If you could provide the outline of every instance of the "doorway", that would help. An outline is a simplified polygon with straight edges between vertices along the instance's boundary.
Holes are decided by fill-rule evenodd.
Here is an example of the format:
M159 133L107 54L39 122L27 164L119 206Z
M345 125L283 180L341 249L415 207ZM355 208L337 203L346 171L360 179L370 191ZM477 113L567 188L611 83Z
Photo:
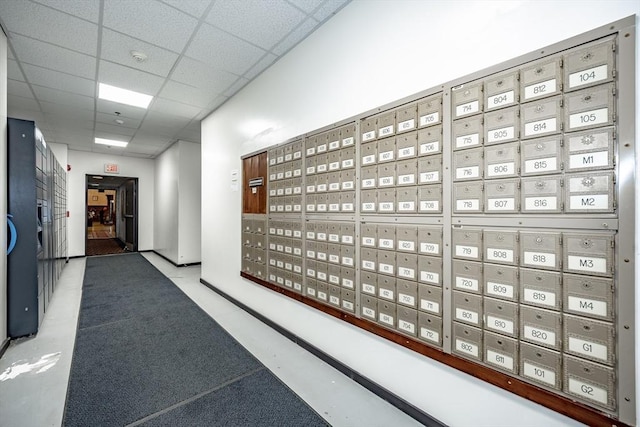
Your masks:
M138 179L129 177L120 177L97 175L86 175L86 213L85 252L86 256L116 254L130 251L134 252L138 250L138 195L137 191Z

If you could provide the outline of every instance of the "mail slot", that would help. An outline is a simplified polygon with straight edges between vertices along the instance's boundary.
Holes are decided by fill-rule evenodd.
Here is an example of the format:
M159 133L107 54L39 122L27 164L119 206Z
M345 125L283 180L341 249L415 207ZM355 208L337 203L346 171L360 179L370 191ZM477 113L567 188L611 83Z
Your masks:
M453 344L452 349L453 353L468 358L480 361L483 359L483 349L482 345L483 341L482 330L471 326L454 322L453 325Z
M419 301L418 306L419 310L440 316L442 315L442 288L440 287L432 286L424 284L418 284L418 299Z
M360 125L361 139L362 143L365 143L377 139L377 117L369 117L369 118L361 120Z
M453 157L454 173L454 181L471 180L475 180L482 179L484 170L484 163L483 159L484 155L484 151L481 147L476 149L466 150L465 151L455 152Z
M614 238L613 234L576 234L564 233L564 271L590 275L611 277L613 275L614 263Z
M400 134L399 133L411 131L417 128L417 103L413 103L402 107L396 110L396 133Z
M423 255L438 256L442 256L442 236L443 232L441 227L427 226L418 226L418 252Z
M419 212L425 214L437 214L442 212L442 184L434 184L432 185L426 185L418 187L418 198Z
M562 150L563 141L561 135L549 138L545 138L522 141L522 145L521 149L522 153L522 162L521 175L525 176L532 175L538 175L556 173L560 173L563 167L563 161Z
M566 176L566 211L574 213L609 213L614 212L615 208L614 192L615 186L614 172L595 172L593 173L572 174Z
M545 59L532 63L521 70L521 96L522 102L525 102L562 93L562 58L558 56L549 59Z
M604 169L613 169L614 165L614 151L615 137L613 128L605 128L570 134L565 145L567 162L566 167L567 171L572 172L577 172Z
M396 139L394 138L388 138L381 140L379 140L377 144L378 160L379 163L389 162L393 162L395 160L396 144L395 145Z
M339 150L341 145L340 136L340 130L338 129L334 129L327 132L328 150L330 151Z
M416 159L407 159L409 160L398 161L396 165L396 182L398 186L416 185L417 181L416 174L417 176L418 166L417 168L418 163Z
M377 271L377 250L373 249L361 248L360 252L361 262L361 266L362 270L366 271L370 271L374 272Z
M342 223L340 226L341 244L351 245L355 245L355 224L351 223Z
M571 315L564 315L564 353L570 354L608 365L613 367L616 361L615 342L615 329L612 323L589 319Z
M298 160L302 158L302 153L303 145L302 140L297 140L299 141L296 141L291 144L292 158L294 160Z
M415 281L402 279L396 279L397 303L400 305L409 307L413 308L417 308L418 304L418 286ZM417 264L413 269L417 268Z
M325 284L328 280L327 271L328 266L326 263L322 262L316 262L316 280L319 282L325 282Z
M340 245L340 262L343 266L352 268L355 267L355 247L347 245Z
M377 163L377 142L373 141L366 144L362 144L360 148L361 166L365 166L370 165Z
M602 85L585 89L565 95L565 122L567 131L572 131L605 126L614 124L615 114L614 108L616 91L614 84L610 84Z
M330 153L329 151L327 158L329 171L335 171L340 170L341 166L340 153L339 151L331 151Z
M340 152L341 169L351 169L355 167L356 152L355 147L351 147L347 148L343 148Z
M396 256L397 267L397 271L396 275L400 278L413 281L417 280L417 255L413 254L401 253L397 253Z
M355 191L344 191L339 194L340 207L340 211L348 213L355 212Z
M377 225L368 223L362 223L360 227L361 241L361 246L366 247L376 247L377 243Z
M364 189L377 188L378 167L374 165L373 166L369 166L361 168L361 188Z
M311 279L307 277L306 282L304 288L304 292L306 296L311 298L316 299L317 287L317 282L313 279Z
M329 258L328 250L328 246L327 243L321 242L316 242L316 256L317 260L326 262ZM335 253L334 256L335 258Z
M484 298L484 328L493 332L516 338L518 337L519 328L518 313L518 304L501 300L489 298Z
M501 143L510 142L518 140L520 132L519 127L519 117L520 111L518 107L514 107L485 114L484 118L485 140L485 145L497 144Z
M462 214L469 213L482 213L484 206L484 187L482 182L460 182L458 183L454 183L453 187L454 203L454 213Z
M418 160L417 167L419 184L433 184L442 182L442 155L433 155L431 156L423 157Z
M482 297L463 292L453 291L453 311L452 315L455 321L464 323L479 327L482 327Z
M268 149L269 166L273 166L276 165L276 156L277 158L276 149L274 148L269 150Z
M484 153L485 165L485 171L484 175L485 179L517 177L520 171L520 144L517 142L509 143L485 147Z
M484 134L483 117L480 115L474 117L454 122L453 125L453 136L452 134L453 149L456 150L479 147L483 144Z
M364 190L360 192L361 200L361 212L366 214L367 213L373 213L377 212L377 190L374 189L370 190Z
M453 258L466 259L476 261L482 261L483 257L482 235L483 233L481 229L465 228L454 228L452 232L453 252Z
M560 310L562 303L562 278L560 273L551 271L531 270L523 267L520 271L520 303L527 304L547 308L551 310Z
M320 282L321 281L316 281L317 285L317 291L316 296L317 300L324 303L328 303L329 295L329 291L328 284Z
M422 312L418 312L418 338L428 344L439 348L442 347L442 319Z
M316 223L314 222L306 222L305 227L305 234L306 240L315 240L316 238Z
M493 230L484 230L483 238L485 247L485 261L490 262L503 264L518 265L519 258L519 252L518 248L519 244L519 236L517 231Z
M341 309L350 313L355 313L356 301L356 296L354 292L350 290L346 289L341 289L341 293L340 297L341 301Z
M557 351L561 350L562 337L561 318L561 314L557 312L524 306L520 307L520 340L543 346Z
M614 79L615 73L614 59L615 45L615 40L610 37L605 40L593 43L587 46L570 52L565 55L565 78L566 86L565 91L570 91L581 88L602 83Z
M316 157L314 156L310 156L305 159L305 167L306 175L312 175L316 173Z
M472 82L452 88L453 108L453 118L455 119L482 112L483 110L483 87L482 82Z
M549 350L533 345L522 343L520 345L520 375L526 378L542 385L560 390L562 385L562 360L561 355L558 351Z
M417 310L408 307L397 306L397 329L400 333L414 337L417 335L418 326L417 325Z
M328 289L329 298L328 299L329 305L331 305L340 308L341 306L341 290L339 286L337 286L329 284Z
M410 187L400 187L396 189L396 193L397 207L396 211L400 214L407 214L416 213L418 208L418 191L417 187L414 186Z
M392 302L380 300L378 302L378 324L388 328L395 329L396 325L396 304Z
M327 212L328 210L328 206L329 200L327 194L317 194L316 197L316 211L319 212Z
M509 338L486 331L484 333L484 361L491 366L508 372L516 375L518 371L518 363L519 359L518 354L518 344L517 340Z
M340 264L341 249L339 244L329 243L327 245L327 256L328 254L327 260L329 263L336 264ZM322 244L318 244L319 247Z
M609 279L571 274L563 274L564 311L566 312L603 320L613 320L613 314L614 288L613 281Z
M517 71L510 71L510 72L490 78L485 81L485 111L507 107L518 102L519 98L519 75Z
M341 185L340 176L340 172L331 172L326 175L327 177L327 185L328 191L333 192L340 191Z
M315 158L316 160L316 173L324 173L328 172L328 156L325 152L324 154L317 154Z
M442 151L442 125L439 125L419 130L417 134L418 136L418 156L424 156L441 153Z
M379 213L395 213L396 193L395 189L388 189L384 190L377 190L377 194L378 210Z
M340 187L342 191L348 191L355 190L355 170L343 170L340 174Z
M453 287L458 290L479 294L482 294L483 276L483 265L482 263L459 260L453 260Z
M562 239L560 233L540 232L520 232L521 251L520 262L520 266L535 268L556 270L560 271L562 247L561 245Z
M419 255L418 258L418 269L419 273L418 278L419 282L438 286L442 286L442 276L443 262L442 258Z
M561 96L551 98L521 105L521 138L525 139L544 136L562 132L562 122L563 114L562 109L563 101Z
M561 176L539 176L541 177L521 178L521 195L522 199L521 210L524 213L558 213L562 211L563 205L562 191L563 187L563 182Z
M396 230L395 225L379 224L377 227L378 248L385 250L395 250L395 246Z
M377 169L378 183L378 188L391 187L395 185L396 163L386 163L378 165Z
M342 148L354 146L355 142L355 124L352 124L345 126L340 129L340 136L342 140Z
M366 295L377 296L377 274L374 272L366 271L362 270L360 274L360 287L361 293Z
M519 211L520 205L520 181L517 177L516 179L511 179L488 181L485 184L485 212L490 213L515 213Z
M417 137L418 133L415 131L396 137L397 159L399 160L416 157L418 154L418 142Z
M393 112L384 113L377 116L377 133L379 139L384 138L391 136L395 134L395 129L396 115L395 111L391 111Z
M442 94L440 93L419 100L417 104L418 110L418 126L421 128L440 124L442 120Z
M321 133L323 134L318 134L316 137L316 154L319 155L323 153L327 153L328 151L328 142L327 133Z
M327 272L328 277L328 281L330 284L339 286L341 281L340 279L341 279L340 267L336 265L328 265Z
M378 302L375 297L367 296L363 295L361 298L361 311L362 317L368 320L375 322L377 319L377 308Z
M355 269L352 267L341 267L340 271L341 277L341 286L348 289L355 290Z
M613 410L616 408L616 377L615 370L612 368L589 362L570 356L564 356L564 391L582 401L593 404Z
M395 276L396 272L396 253L392 251L383 250L379 250L377 255L378 267L378 273L393 276Z
M401 252L416 253L418 248L418 241L417 226L401 225L403 226L397 226L396 231L397 246L397 251Z

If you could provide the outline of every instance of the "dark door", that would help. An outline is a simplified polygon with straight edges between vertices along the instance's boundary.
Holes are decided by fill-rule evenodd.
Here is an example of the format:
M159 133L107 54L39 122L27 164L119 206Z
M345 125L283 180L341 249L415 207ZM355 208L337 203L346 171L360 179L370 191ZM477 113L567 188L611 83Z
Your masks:
M134 252L138 250L138 226L137 215L138 211L137 200L137 179L129 179L123 187L124 195L124 207L125 237L125 244L128 250Z

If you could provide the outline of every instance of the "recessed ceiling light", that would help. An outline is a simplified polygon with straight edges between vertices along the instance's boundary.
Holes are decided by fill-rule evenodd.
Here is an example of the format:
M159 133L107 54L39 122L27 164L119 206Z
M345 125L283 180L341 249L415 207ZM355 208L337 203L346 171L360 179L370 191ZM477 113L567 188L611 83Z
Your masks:
M110 146L122 147L126 147L128 144L128 142L124 141L113 140L101 138L95 138L95 143Z
M103 83L99 83L99 98L142 108L147 108L153 98L152 96L109 85Z
M100 179L100 180L104 178L101 176L92 176L93 179Z
M124 124L124 121L121 119L115 119L114 122L120 125Z

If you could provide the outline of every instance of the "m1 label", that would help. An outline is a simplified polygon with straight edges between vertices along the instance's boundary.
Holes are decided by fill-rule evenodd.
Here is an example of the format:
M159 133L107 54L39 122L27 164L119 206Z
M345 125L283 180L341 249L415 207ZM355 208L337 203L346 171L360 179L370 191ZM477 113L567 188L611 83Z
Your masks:
M572 311L585 313L604 317L608 316L608 311L607 302L594 300L578 297L572 296L568 296L568 309Z
M438 314L440 313L440 304L437 302L421 299L420 302L420 307L422 310L432 312Z
M439 284L439 274L434 272L422 271L420 271L420 281L430 283Z
M344 169L354 167L354 159L350 158L348 159L346 159L342 160L342 168Z
M423 212L427 212L431 211L438 212L440 211L439 205L439 201L435 200L433 201L420 201L420 211Z
M514 360L512 357L487 349L487 362L501 367L512 372L514 368Z
M416 147L412 146L411 147L407 147L398 149L398 159L401 159L415 156L415 148Z
M507 262L511 263L514 262L514 251L509 249L495 248L487 248L487 252L486 254L487 260L491 261L502 262Z
M525 173L531 173L552 172L558 169L557 161L557 157L548 157L550 158L545 158L529 160L525 161Z
M367 307L363 307L362 310L363 317L364 316L368 317L375 320L376 316L375 310L372 309Z
M415 184L415 174L409 174L405 175L399 175L398 178L398 184L401 185L410 185Z
M456 319L463 321L463 322L472 323L476 325L480 322L480 318L475 311L467 310L463 308L456 307Z
M375 203L369 202L365 202L363 203L362 204L362 211L365 212L375 212L376 208L375 207Z
M459 179L471 179L478 178L480 175L480 170L479 166L473 166L469 167L466 167L456 168L456 178Z
M569 88L574 88L604 80L608 79L608 67L606 64L600 66L585 70L570 74L569 77Z
M552 292L548 292L536 290L535 289L525 288L524 291L524 301L532 303L537 305L541 305L555 307L556 305L556 294Z
M569 160L569 169L579 169L588 168L605 167L609 166L609 153L606 151L602 151L600 152L595 152L585 153L570 155Z
M398 240L398 250L403 251L408 251L412 252L415 251L416 246L414 241L410 241Z
M394 266L389 264L379 263L378 270L380 273L384 273L392 275L394 274Z
M607 268L607 260L603 258L599 258L583 256L568 255L568 268L573 270L584 271L595 273L601 273L605 274L608 273Z
M461 277L457 276L456 278L456 282L455 284L456 288L474 291L478 291L479 289L479 281L475 279Z
M592 195L588 195L570 196L569 201L569 208L572 210L609 210L609 196L606 194L594 194Z
M415 202L411 201L407 201L403 202L398 202L398 211L401 212L414 212L415 210Z
M480 209L480 200L478 199L463 199L459 200L456 200L456 210L459 211L479 211Z
M525 100L527 100L547 95L556 92L557 88L556 79L549 80L533 84L525 87L524 92L524 96Z
M486 285L486 293L492 295L512 299L514 296L514 287L511 285L492 282L488 281Z
M403 304L411 306L415 306L415 298L414 296L400 293L398 295L398 301Z
M513 103L515 100L515 95L514 91L510 91L488 97L487 102L487 109L495 108Z
M472 258L477 259L479 256L479 252L478 247L460 245L456 245L455 250L455 255L459 257Z
M398 276L411 279L415 279L415 270L410 268L403 267L399 267L398 272Z
M362 157L362 165L376 164L376 160L375 155L368 155Z
M608 359L608 351L607 346L593 342L580 339L575 337L569 336L568 341L568 346L570 351L576 353L598 359L606 362Z
M608 123L609 119L609 112L608 108L602 108L600 109L584 112L569 115L569 128L574 129L586 126L590 126L603 124Z
M480 141L478 132L475 134L464 135L462 136L456 137L456 148L461 148L479 145Z
M397 126L397 132L399 133L405 131L410 130L415 128L416 123L415 119L411 119L409 120L403 121L398 123Z
M459 339L456 339L456 350L462 353L478 358L479 356L479 350L478 346Z
M387 151L383 152L380 152L378 156L379 162L383 162L390 161L394 160L394 151Z
M501 331L510 334L514 334L514 324L512 321L488 315L486 319L486 323L487 327L491 329Z
M440 180L438 171L434 171L430 172L421 172L420 175L420 184L434 182L439 182Z
M393 125L388 125L390 126L383 127L379 129L378 133L380 138L391 135L393 134Z
M491 143L514 139L515 137L515 128L512 126L506 127L497 129L489 130L487 132L487 142Z
M476 100L468 103L462 104L456 106L456 116L458 117L466 115L475 113L479 111L479 101Z
M524 376L547 384L555 387L556 381L556 373L549 369L545 368L526 362L525 361L523 365L524 369Z
M406 332L411 334L415 334L415 324L400 319L398 323L398 328Z
M556 254L552 253L546 253L534 252L524 251L524 264L538 266L556 268Z
M487 211L515 211L516 209L515 202L515 198L499 198L495 199L488 199L486 207Z
M421 242L420 245L420 253L435 254L439 254L439 244L425 242Z
M574 378L569 377L569 385L568 383L569 392L587 399L593 400L605 405L608 405L608 393L606 389L584 382Z
M387 314L381 313L379 315L379 321L382 323L392 326L394 326L394 317Z
M353 145L354 145L354 137L347 137L349 138L344 138L342 141L342 145L343 147L347 147Z
M436 153L440 151L440 146L439 141L435 141L431 142L425 143L420 144L420 154L423 155L434 153Z
M554 118L547 119L535 122L525 123L525 136L531 136L550 133L557 131L557 120L554 116Z
M362 292L374 295L376 294L375 286L369 284L363 283L362 286Z
M491 177L502 176L515 175L515 162L504 162L506 163L491 164L487 166L487 176Z
M528 325L524 325L524 337L530 340L548 345L554 347L556 346L556 336L555 332L535 327Z
M420 329L420 337L424 339L435 343L439 343L440 341L440 335L438 332L422 327Z
M422 127L431 125L439 122L440 121L439 112L434 112L429 114L421 116L420 115L419 122L419 126Z

